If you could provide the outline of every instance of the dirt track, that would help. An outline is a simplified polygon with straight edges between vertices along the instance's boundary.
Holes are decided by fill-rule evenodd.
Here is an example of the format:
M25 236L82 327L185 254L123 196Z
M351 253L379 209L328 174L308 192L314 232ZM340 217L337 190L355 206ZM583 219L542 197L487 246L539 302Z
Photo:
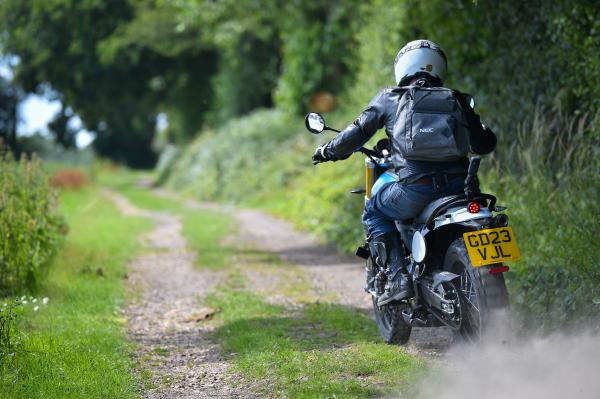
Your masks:
M315 300L323 298L331 299L333 293L335 302L347 306L363 310L371 315L372 304L370 296L363 291L364 281L364 264L360 258L340 254L334 249L322 244L309 234L297 231L288 223L259 211L253 210L240 210L235 213L240 229L238 240L242 242L246 242L258 249L276 254L287 263L303 268L309 274L316 295ZM410 342L408 346L413 353L433 357L439 357L453 341L453 337L449 329L443 328L415 328L412 333Z
M220 279L220 272L199 271L193 267L194 254L187 249L185 239L181 233L181 222L176 216L161 212L151 212L136 208L122 196L113 192L106 192L107 196L117 205L124 215L147 217L156 223L156 229L140 238L148 250L129 264L131 288L139 293L139 297L126 309L130 338L140 346L135 360L144 368L152 370L152 376L142 389L142 396L149 398L182 398L253 397L251 386L238 379L234 389L229 382L228 364L220 355L218 346L207 338L211 328L196 321L203 316L201 300ZM188 201L185 206L226 212L235 216L239 229L238 234L228 240L239 248L251 248L277 255L284 261L287 267L299 267L309 276L315 301L330 301L371 314L371 300L363 290L363 267L359 258L340 255L333 248L320 244L314 237L294 230L290 224L259 211L234 209ZM413 333L408 347L411 352L430 357L439 357L453 340L446 329L416 329ZM176 194L160 191L156 195L174 197Z

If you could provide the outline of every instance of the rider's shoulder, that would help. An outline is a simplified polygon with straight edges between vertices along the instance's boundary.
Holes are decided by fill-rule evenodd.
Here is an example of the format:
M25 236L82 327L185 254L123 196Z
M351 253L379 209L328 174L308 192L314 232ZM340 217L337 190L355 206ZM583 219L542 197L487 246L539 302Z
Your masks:
M371 102L372 103L383 101L397 96L398 95L397 86L388 86L383 88L373 97L373 98Z

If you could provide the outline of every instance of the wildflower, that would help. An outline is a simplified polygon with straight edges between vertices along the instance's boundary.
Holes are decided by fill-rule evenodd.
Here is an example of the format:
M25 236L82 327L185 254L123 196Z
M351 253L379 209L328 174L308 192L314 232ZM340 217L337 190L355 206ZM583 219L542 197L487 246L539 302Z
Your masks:
M32 301L32 303L36 303L37 302L37 298L33 298Z
M39 310L39 306L35 306L33 309L34 312L37 312Z
M3 307L7 307L8 305L9 304L5 303L4 302Z
M22 296L20 299L21 301L25 301L26 300L26 296Z
M49 300L49 298L47 297L45 297L42 299L42 303L45 305L47 305Z

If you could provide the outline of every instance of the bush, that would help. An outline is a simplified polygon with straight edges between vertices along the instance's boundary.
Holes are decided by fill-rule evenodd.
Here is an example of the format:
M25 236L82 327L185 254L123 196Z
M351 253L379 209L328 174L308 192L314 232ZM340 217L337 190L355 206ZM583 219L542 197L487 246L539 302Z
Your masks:
M54 206L55 196L50 187L48 179L42 170L40 160L35 157L29 159L23 158L18 162L14 161L9 153L2 153L0 157L0 182L1 186L0 197L0 295L9 295L24 291L34 291L49 262L61 241L64 224L62 218L57 214Z
M600 269L600 248L597 243L600 223L600 180L598 158L600 143L598 124L600 116L567 116L560 112L544 112L538 109L532 120L518 128L518 140L509 145L505 142L504 151L498 151L491 161L492 169L483 179L489 190L498 195L501 202L507 205L524 259L514 265L510 287L514 303L527 324L545 327L558 323L569 322L581 315L600 323Z

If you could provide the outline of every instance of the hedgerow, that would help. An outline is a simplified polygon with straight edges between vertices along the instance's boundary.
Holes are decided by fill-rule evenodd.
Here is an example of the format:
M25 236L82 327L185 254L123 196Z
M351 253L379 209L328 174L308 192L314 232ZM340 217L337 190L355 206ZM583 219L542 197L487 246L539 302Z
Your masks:
M24 157L19 161L15 161L10 153L3 152L0 157L0 296L12 295L26 291L31 292L35 291L61 241L65 226L63 220L58 214L55 208L55 195L49 184L48 178L41 167L41 161L35 156L29 159Z

